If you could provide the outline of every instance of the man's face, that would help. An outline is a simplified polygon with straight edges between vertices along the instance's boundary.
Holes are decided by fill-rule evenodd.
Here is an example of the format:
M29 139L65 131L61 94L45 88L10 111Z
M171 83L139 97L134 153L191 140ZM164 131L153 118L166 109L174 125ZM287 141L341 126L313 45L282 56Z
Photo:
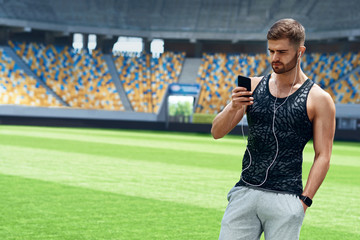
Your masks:
M278 40L268 40L268 47L270 55L270 60L273 71L278 74L282 74L291 71L296 66L298 57L298 53L295 48L290 42L289 39L280 39Z

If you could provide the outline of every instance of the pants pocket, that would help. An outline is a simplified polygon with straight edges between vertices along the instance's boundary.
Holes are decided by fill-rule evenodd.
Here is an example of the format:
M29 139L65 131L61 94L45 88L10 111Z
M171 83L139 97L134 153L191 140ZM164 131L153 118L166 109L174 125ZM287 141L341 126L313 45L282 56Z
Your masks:
M231 200L232 195L236 192L242 189L244 187L238 186L234 186L234 188L233 186L229 192L228 191L227 198L228 202L232 201Z
M304 208L301 201L299 197L296 197L297 203L300 210L300 217L301 215L303 219L305 215Z

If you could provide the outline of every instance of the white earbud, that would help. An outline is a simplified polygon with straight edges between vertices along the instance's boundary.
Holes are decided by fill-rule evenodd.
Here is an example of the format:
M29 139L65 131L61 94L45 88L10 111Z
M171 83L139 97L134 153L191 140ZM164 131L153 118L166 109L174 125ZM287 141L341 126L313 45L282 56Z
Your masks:
M302 53L300 50L299 55L299 59L301 57Z

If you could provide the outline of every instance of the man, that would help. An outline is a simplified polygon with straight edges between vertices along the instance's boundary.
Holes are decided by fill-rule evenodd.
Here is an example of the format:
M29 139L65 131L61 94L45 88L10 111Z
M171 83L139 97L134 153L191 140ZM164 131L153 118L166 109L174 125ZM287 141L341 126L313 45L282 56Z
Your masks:
M232 92L231 101L214 119L211 131L215 139L221 138L231 131L240 121L246 111L249 127L249 131L247 149L243 158L243 165L240 179L228 194L229 202L222 221L219 239L231 240L238 239L246 240L259 239L263 231L266 240L286 240L299 239L300 231L306 209L311 205L312 199L323 181L329 168L330 159L335 128L335 106L330 96L306 76L302 70L299 62L305 51L305 29L300 23L292 19L282 19L275 23L267 33L268 47L273 73L263 77L251 77L251 92L242 87L235 87ZM312 137L315 154L313 163L304 190L302 184L302 153L305 145Z

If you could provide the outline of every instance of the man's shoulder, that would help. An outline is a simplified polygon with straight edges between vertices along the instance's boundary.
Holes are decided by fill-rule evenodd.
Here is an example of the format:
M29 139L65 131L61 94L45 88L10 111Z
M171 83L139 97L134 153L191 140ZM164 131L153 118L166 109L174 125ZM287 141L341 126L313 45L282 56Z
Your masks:
M329 93L328 93L318 85L315 82L310 90L309 95L313 100L318 101L329 101L333 102L332 98Z
M336 108L333 100L329 93L328 93L318 85L317 84L313 84L312 88L310 89L309 96L309 107L314 109L315 111L316 112L331 111Z

